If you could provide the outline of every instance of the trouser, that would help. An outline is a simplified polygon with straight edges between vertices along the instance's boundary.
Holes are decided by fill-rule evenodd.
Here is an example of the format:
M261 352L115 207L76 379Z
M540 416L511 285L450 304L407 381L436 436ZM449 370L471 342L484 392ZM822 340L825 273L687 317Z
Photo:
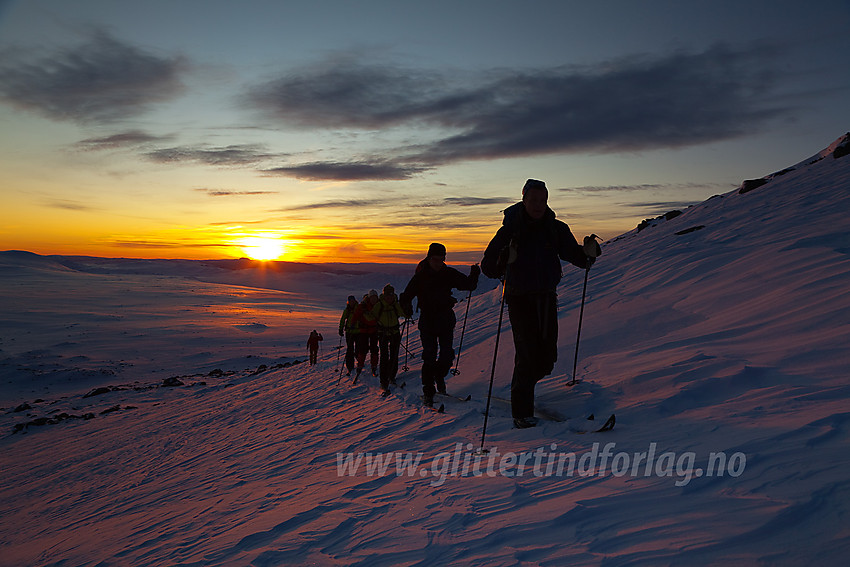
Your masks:
M557 340L558 330L557 307L557 296L555 292L518 295L506 297L515 347L515 362L511 385L511 398L512 414L515 419L534 416L534 391L537 382L547 375L551 374L557 359Z
M345 365L349 373L354 369L356 348L356 340L358 335L350 332L347 332L345 336L346 342Z
M395 379L398 371L399 353L401 338L400 334L396 331L395 333L391 332L383 333L379 335L380 360L380 384L383 389L387 389L390 383L395 383Z
M358 336L357 363L357 369L362 370L365 365L366 354L371 354L370 361L373 373L377 370L379 359L379 355L377 334L373 333L360 333Z
M449 309L438 313L422 313L419 320L420 339L422 344L422 376L423 392L426 400L432 399L437 390L445 393L445 384L444 380L450 369L454 358L453 339L453 333L456 323L456 318L453 310Z
M316 348L310 348L309 353L309 360L310 365L315 365L317 362L317 357L318 349Z

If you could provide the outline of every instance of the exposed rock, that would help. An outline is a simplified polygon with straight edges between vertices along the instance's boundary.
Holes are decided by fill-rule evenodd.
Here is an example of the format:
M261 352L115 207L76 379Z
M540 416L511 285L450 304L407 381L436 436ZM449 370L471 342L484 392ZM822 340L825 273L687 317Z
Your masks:
M699 226L695 226L673 233L676 235L682 235L690 233L705 228L705 225L697 225Z
M752 179L743 181L739 194L744 194L764 185L769 181L765 178L761 178L757 179Z
M843 157L850 154L850 132L845 137L843 141L837 146L833 152L833 158L836 159Z
M83 396L83 398L87 398L108 393L112 390L107 387L99 387L92 390Z

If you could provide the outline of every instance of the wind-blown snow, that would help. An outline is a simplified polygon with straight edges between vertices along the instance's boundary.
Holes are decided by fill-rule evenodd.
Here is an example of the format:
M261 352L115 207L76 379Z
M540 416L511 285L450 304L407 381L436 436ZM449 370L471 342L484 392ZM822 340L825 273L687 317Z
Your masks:
M566 387L572 367L583 272L566 265L560 296L560 359L554 374L538 385L539 405L572 419L525 430L513 429L506 403L494 399L485 442L490 454L478 454L499 309L499 292L489 280L472 296L458 375L449 378L449 390L473 400L444 399L445 415L420 407L417 358L407 357L406 386L386 400L379 398L376 378L364 375L356 385L338 374L336 324L346 297L392 281L400 289L413 268L394 266L377 275L326 273L273 274L169 262L127 270L128 262L1 253L0 339L0 565L590 565L842 564L850 549L849 353L850 335L850 157L831 158L838 143L751 191L727 193L608 243L590 275L576 386ZM494 395L508 399L513 349L506 316L495 373ZM325 334L319 365L300 364L307 335L313 327ZM614 432L580 435L573 430L588 428L614 411L618 418ZM397 468L409 455L421 455L417 470ZM418 355L418 335L410 334L410 350ZM383 475L374 459L392 459ZM466 302L456 306L462 323Z

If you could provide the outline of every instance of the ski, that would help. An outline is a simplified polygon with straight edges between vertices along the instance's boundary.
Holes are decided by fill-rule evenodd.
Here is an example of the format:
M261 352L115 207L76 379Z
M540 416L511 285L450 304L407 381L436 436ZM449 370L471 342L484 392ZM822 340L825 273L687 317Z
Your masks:
M445 408L444 404L441 403L438 407L430 406L424 403L424 399L421 395L419 399L423 401L423 407L437 413L443 413L445 412Z
M587 429L572 426L572 424L581 423L595 420L595 415L591 414L585 419L581 420L578 418L573 419L563 416L556 412L545 407L535 406L534 411L535 417L547 421L559 423L570 423L570 431L579 434L594 433L610 431L614 428L616 421L615 414L611 414L601 427L594 429ZM491 399L510 406L510 400L492 395Z
M462 397L447 393L445 393L437 392L436 395L443 396L463 402L466 402L471 400L471 395L467 395L466 397Z
M606 432L611 430L614 428L616 421L615 414L611 414L609 417L601 427L597 429L585 430L573 430L573 432L580 434Z

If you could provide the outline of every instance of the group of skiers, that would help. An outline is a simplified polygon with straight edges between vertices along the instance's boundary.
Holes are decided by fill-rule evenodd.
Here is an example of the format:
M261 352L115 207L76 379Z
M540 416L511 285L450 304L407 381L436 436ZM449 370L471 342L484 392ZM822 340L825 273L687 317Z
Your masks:
M401 327L399 319L406 318L392 284L387 284L379 297L377 290L370 290L359 303L354 295L348 296L348 301L339 322L339 335L346 338L345 366L349 376L353 370L359 376L365 366L368 354L372 375L377 376L380 368L380 381L382 390L387 396L390 384L394 384L398 370L399 349L401 342Z
M456 320L453 308L457 301L452 294L452 289L475 291L481 271L488 277L501 280L504 304L508 306L515 347L515 361L511 385L512 414L516 428L534 427L537 423L534 413L534 392L537 382L553 371L558 352L557 285L562 277L561 260L588 270L602 250L593 238L586 236L583 246L579 244L566 224L555 218L555 214L548 206L548 189L543 181L528 179L522 190L522 201L505 209L503 223L485 250L481 265L471 265L468 276L445 264L447 248L439 243L432 243L401 295L397 297L392 285L387 284L380 295L373 289L358 302L355 296L350 296L339 323L339 334L346 339L345 365L349 373L362 373L368 354L373 375L377 377L379 368L382 393L385 397L396 379L403 324L409 323L413 316L412 299L418 299L418 326L422 348L421 379L425 406L433 407L436 393L446 393L445 378L450 370L455 354L453 343Z

